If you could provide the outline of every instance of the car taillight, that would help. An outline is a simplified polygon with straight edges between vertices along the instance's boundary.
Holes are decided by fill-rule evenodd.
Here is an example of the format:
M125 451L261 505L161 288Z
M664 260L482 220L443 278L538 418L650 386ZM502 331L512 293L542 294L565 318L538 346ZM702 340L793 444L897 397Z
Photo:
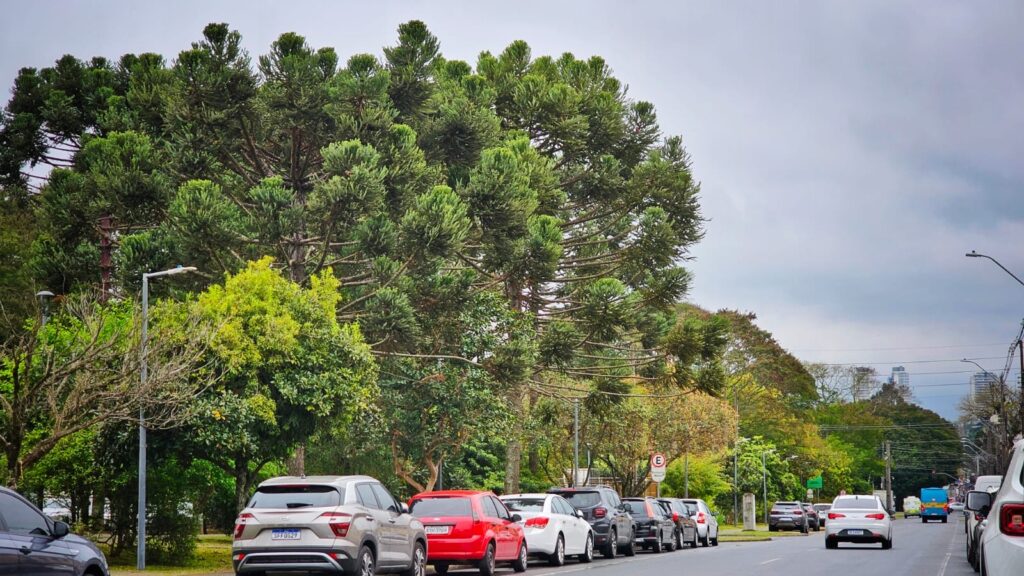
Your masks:
M885 518L885 515L882 513L876 513L872 514L868 514L864 517L871 519L881 520Z
M772 509L770 513L772 515L781 515L782 513L781 511Z
M233 535L234 540L240 539L243 532L246 524L246 520L253 519L256 517L250 513L243 513L236 519L236 523Z
M524 525L527 527L546 528L549 522L549 518L545 517L534 517L526 520Z
M607 513L607 509L602 507L598 507L593 510L594 517L597 518L602 518L606 517Z
M699 512L697 516L697 523L702 524L706 523L706 518L704 513L703 512Z
M648 517L652 518L652 520L655 516L651 506L650 502L645 502L645 509Z
M803 512L799 510L795 510L791 513L794 515L799 516L803 515Z
M828 513L828 520L833 520L841 518L845 518L845 515L841 513L836 513L832 512Z
M1001 506L1000 515L1000 529L1004 534L1012 536L1024 536L1024 504L1005 504Z
M343 538L347 536L351 523L352 516L350 514L338 512L326 512L320 515L321 518L330 518L328 524L335 536Z

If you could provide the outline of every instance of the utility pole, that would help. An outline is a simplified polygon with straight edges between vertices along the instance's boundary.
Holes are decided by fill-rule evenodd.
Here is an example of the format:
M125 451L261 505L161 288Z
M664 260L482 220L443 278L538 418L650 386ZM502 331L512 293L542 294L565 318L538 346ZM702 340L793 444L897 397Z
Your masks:
M687 450L684 454L684 498L689 498L688 489L689 480L688 457L688 445Z
M893 501L891 476L892 472L892 464L891 441L885 440L884 445L886 466L884 483L884 487L886 491L886 504L887 512L893 510Z
M766 470L766 451L762 451L762 461L763 483L763 501L765 520L765 524L767 525L769 521L768 517L769 515L769 508L767 505L767 493Z
M573 472L573 476L571 484L572 487L576 487L578 482L579 466L579 400L574 398L574 449Z
M1020 376L1021 380L1020 385L1020 395L1018 407L1018 415L1020 430L1023 437L1024 435L1024 340L1019 339L1017 343L1019 351L1021 372Z

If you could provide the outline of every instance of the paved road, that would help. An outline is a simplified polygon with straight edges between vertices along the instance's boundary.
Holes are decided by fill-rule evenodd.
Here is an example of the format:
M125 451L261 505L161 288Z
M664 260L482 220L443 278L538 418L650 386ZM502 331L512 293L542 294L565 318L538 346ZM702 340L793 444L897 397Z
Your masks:
M562 568L553 569L540 562L532 563L526 576L537 576L578 573L587 576L650 576L673 575L722 576L925 576L975 576L964 557L964 533L961 515L955 514L956 522L923 524L916 520L895 520L893 549L884 551L878 546L841 544L838 550L825 550L823 531L805 536L778 538L769 542L723 543L716 547L689 549L657 555L641 551L635 558L610 561L598 559L588 566L571 562ZM498 571L503 576L513 574L512 569L504 568ZM476 572L459 570L451 574L472 574Z

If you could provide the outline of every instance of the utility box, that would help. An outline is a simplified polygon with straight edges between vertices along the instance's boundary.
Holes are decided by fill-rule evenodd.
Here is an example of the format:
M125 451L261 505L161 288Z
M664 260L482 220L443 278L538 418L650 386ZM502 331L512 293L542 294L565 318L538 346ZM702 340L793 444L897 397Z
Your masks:
M743 497L742 512L744 530L756 530L756 501L754 493L744 493Z

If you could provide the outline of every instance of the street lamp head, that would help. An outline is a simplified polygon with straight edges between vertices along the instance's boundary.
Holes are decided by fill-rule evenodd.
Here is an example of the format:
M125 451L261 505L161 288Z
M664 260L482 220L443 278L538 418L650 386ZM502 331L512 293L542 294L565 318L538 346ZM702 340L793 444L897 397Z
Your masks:
M970 252L965 254L966 257L981 257L984 255L976 253L977 252L973 250Z
M179 273L193 272L197 270L197 268L192 266L184 267L179 265L174 268L167 271L168 275L181 274Z
M38 292L37 291L36 297L42 300L42 299L51 298L55 295L51 292L47 290L42 290Z

